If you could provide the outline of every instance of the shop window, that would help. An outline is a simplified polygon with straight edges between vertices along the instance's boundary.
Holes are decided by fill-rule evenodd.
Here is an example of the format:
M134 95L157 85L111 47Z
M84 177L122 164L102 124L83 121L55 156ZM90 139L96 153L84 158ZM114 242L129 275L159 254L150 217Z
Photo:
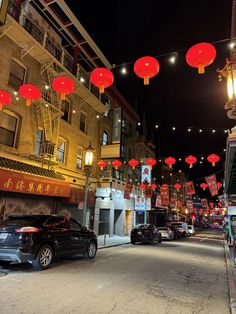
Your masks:
M9 78L8 85L17 90L18 90L21 85L24 84L25 76L26 72L26 68L16 60L14 60L12 58L11 62Z
M42 129L38 129L36 133L35 149L35 155L40 155L40 149L41 145L44 140L44 133Z
M61 111L64 113L62 117L61 118L66 121L69 122L70 122L70 102L67 100L63 101L62 102L61 107Z
M82 132L86 132L86 121L87 117L85 113L83 112L81 112L80 115L80 129Z
M20 118L12 112L7 110L3 110L5 111L0 111L0 143L11 147L17 147L17 141L20 128L19 126Z
M108 134L105 130L103 133L102 140L102 145L107 145L108 143Z
M78 169L82 169L83 152L83 149L79 148L78 149L76 161L76 168Z
M59 161L61 163L65 163L65 159L66 147L66 140L65 140L61 138L58 139L57 155L57 161Z

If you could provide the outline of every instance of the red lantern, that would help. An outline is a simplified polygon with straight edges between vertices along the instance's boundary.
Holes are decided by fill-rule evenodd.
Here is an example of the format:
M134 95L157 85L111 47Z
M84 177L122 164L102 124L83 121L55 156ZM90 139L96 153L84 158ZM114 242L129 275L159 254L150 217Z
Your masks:
M201 183L200 186L205 192L205 189L209 186L205 183Z
M139 187L142 189L145 189L146 188L146 184L142 183L141 183Z
M150 166L152 170L152 167L156 164L156 160L152 158L148 158L146 161L146 164Z
M165 163L171 168L172 168L172 165L176 163L176 159L172 157L169 157L165 159Z
M185 158L185 162L189 164L190 165L189 168L192 168L193 164L197 162L197 158L191 155L189 155L189 156Z
M168 186L168 184L162 184L162 188L163 187L167 188Z
M107 166L107 162L106 162L102 160L100 160L100 162L99 160L97 164L100 169L103 170L105 166L106 167Z
M129 164L132 168L132 169L136 169L134 168L139 164L138 160L134 159L132 159L128 162Z
M12 99L10 94L3 90L0 90L0 111L2 110L2 106L6 106L9 105Z
M21 86L20 85L19 92L20 96L21 96L26 99L26 106L30 106L32 101L37 100L40 98L41 94L39 88L31 84L25 84Z
M208 161L212 163L212 166L215 166L215 163L219 161L220 159L220 157L219 156L215 154L212 154L208 156L207 159Z
M154 183L152 184L151 185L152 190L155 190L157 188L157 184Z
M134 71L137 76L144 79L144 85L148 85L149 83L149 79L153 77L158 74L160 67L159 63L154 57L146 56L141 58L140 58L135 62L134 67Z
M208 204L212 207L215 205L213 204L215 203L211 202Z
M219 190L222 186L222 184L218 182L217 183L217 189Z
M102 93L104 93L104 89L112 85L114 80L114 76L112 72L108 69L106 68L97 68L93 70L90 76L90 80L93 85L99 88L99 92Z
M180 187L181 189L181 184L177 183L175 185L174 183L174 188L179 192Z
M61 76L62 77L58 77L53 80L52 85L53 89L61 95L61 100L65 100L65 96L68 94L72 93L74 90L75 86L74 82L70 78Z
M186 57L186 61L190 66L198 68L198 73L201 74L205 73L205 69L204 68L209 65L213 62L216 56L216 51L213 45L212 45L208 43L200 43L191 47L187 52Z
M122 164L122 162L118 160L114 160L112 163L112 166L117 170Z

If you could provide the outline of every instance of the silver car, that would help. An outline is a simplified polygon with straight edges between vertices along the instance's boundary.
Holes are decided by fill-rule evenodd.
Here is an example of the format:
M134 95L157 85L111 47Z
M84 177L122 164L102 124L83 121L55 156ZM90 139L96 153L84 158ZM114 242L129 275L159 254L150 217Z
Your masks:
M174 237L174 232L172 231L170 227L160 227L158 228L161 233L162 237L162 239L170 240L174 240L175 236Z

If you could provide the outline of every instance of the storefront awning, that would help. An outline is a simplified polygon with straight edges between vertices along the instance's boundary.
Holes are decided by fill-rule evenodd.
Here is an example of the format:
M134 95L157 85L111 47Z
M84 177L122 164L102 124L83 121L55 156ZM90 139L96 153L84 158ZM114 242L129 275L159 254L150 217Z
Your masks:
M65 180L65 179L62 175L55 172L55 171L39 167L21 162L15 160L7 159L9 158L0 157L0 170L1 168L18 171L35 175L39 176L46 177L58 180Z

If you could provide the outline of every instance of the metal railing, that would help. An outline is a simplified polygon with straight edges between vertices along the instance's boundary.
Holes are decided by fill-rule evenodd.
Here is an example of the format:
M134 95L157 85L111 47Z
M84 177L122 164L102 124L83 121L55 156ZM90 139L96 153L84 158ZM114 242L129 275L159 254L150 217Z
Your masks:
M14 4L12 0L10 0L8 6L8 13L36 40L51 54L68 70L74 75L73 62L73 58L68 51L63 49L63 47L59 47L54 44L47 36L47 32L40 25L36 24L33 18L22 9L18 7ZM101 102L105 105L109 104L109 101L106 96L102 97L97 88L90 84L89 74L79 67L79 72L77 76L78 81L82 77L84 78L83 85Z

